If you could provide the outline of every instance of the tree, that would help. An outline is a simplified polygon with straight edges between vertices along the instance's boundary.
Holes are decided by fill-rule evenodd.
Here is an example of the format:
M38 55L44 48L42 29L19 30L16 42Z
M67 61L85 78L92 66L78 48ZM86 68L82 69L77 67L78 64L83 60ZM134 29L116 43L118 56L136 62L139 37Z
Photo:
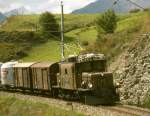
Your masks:
M98 31L102 29L107 33L114 33L115 30L117 26L117 17L114 11L115 10L108 10L100 16L97 20L96 22L97 26L98 33L99 32L101 31Z
M42 33L47 36L49 37L53 35L54 36L59 36L60 35L59 30L59 25L58 25L56 20L54 16L55 15L50 14L52 13L46 12L42 14L41 15L39 19L39 22L42 29Z

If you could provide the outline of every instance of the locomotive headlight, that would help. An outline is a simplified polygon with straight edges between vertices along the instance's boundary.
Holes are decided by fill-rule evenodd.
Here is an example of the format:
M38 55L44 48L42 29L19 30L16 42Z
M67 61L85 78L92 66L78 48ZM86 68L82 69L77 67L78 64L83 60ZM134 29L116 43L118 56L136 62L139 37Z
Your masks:
M93 87L92 83L88 83L88 87L91 88Z
M87 83L85 81L82 81L81 85L83 86Z

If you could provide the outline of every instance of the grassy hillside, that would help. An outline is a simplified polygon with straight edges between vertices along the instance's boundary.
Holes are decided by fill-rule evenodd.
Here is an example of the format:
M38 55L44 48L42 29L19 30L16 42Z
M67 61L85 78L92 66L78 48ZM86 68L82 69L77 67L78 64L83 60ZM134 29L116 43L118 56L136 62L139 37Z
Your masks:
M91 27L89 28L85 27L85 28L76 29L72 31L65 33L65 52L66 56L70 55L74 55L79 54L80 51L85 49L85 46L81 44L84 43L86 41L90 44L94 43L96 39L97 35L97 31L96 31L95 27ZM60 42L58 41L53 40L49 40L47 43L39 45L40 46L35 46L30 52L29 50L28 56L23 58L22 60L25 61L42 61L47 60L56 61L60 60Z
M1 30L6 31L35 31L39 29L40 28L39 25L38 20L39 22L39 16L41 15L25 15L21 16L13 16L11 17L2 25ZM83 27L88 25L92 25L93 22L99 14L94 14L93 13L92 18L90 14L86 14L82 15L78 14L79 15L67 14L64 16L65 20L65 30L67 31L74 30L72 29ZM59 24L60 24L60 15L55 15L55 17Z
M139 13L123 15L120 15L119 18L118 26L115 33L113 34L109 34L103 35L103 38L106 38L105 41L101 41L97 42L97 34L96 27L93 25L87 27L87 26L80 28L75 29L66 33L65 34L66 38L71 38L72 41L68 42L66 42L66 44L68 47L67 49L66 47L66 55L71 54L79 53L80 51L85 49L89 51L97 51L105 54L109 57L111 58L120 53L125 48L127 48L128 44L131 42L135 35L137 35L143 26L144 24L143 17L144 19L145 20L149 18L144 18L145 17L149 14L148 13L142 12ZM45 44L40 46L41 47L38 46L32 49L27 57L26 57L22 59L26 61L35 60L58 60L60 59L59 52L60 54L59 42L57 41L54 42L50 41L49 42ZM86 41L88 42L88 46L81 45ZM100 43L95 47L94 43ZM79 44L82 46L81 47L77 45ZM69 44L70 45L74 47L69 47Z
M102 33L102 39L103 37L105 41L97 39L97 34L96 27L94 22L99 15L100 14L84 14L72 15L74 14L65 15L65 53L67 57L70 54L77 54L81 51L86 51L84 50L93 51L97 51L106 54L106 55L111 57L116 55L120 53L121 51L130 41L142 28L144 33L145 32L145 28L148 28L147 23L149 22L149 18L147 17L148 13L146 12L138 12L140 13L124 14L119 14L118 20L118 26L115 33L113 34L109 34L103 35ZM60 42L50 38L48 39L50 40L45 43L32 46L32 49L28 51L27 56L21 59L24 61L41 61L45 60L58 61L60 58ZM39 15L27 15L23 16L15 16L8 19L6 23L3 24L1 30L10 31L15 31L13 30L22 31L36 31L40 28L38 23ZM59 23L60 20L60 15L56 15L56 18ZM146 26L144 28L144 22ZM95 47L95 43L99 43L96 45ZM149 31L149 29L146 30ZM142 20L144 19L145 21Z

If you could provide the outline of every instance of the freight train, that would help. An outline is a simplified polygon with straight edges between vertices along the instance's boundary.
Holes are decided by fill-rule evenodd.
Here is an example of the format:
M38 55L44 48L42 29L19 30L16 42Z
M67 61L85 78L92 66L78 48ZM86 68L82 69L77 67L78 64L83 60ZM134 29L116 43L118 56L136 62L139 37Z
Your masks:
M92 53L90 54L83 54L78 56L74 56L67 58L60 62L34 62L24 63L14 62L4 63L1 67L1 87L5 89L9 89L10 88L15 90L32 91L30 92L48 93L48 95L52 97L61 98L69 100L79 100L87 104L109 104L113 103L119 99L118 94L117 96L115 85L114 87L113 77L112 73L108 72L107 73L106 64L106 59L104 55L102 54L96 54Z

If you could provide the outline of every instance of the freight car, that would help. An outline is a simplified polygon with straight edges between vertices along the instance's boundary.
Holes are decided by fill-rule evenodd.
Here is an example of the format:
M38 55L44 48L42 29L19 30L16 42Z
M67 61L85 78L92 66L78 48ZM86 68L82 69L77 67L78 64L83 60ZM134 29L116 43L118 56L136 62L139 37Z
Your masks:
M106 59L104 55L102 54L83 54L85 55L81 55L67 58L63 61L59 62L42 62L20 63L16 63L16 62L11 64L11 69L13 69L11 73L13 72L13 76L11 76L11 83L9 83L9 79L10 79L6 72L6 68L2 68L1 74L3 75L1 79L2 81L2 85L5 86L13 88L13 89L28 90L35 93L36 92L45 93L52 97L58 97L63 98L69 100L80 100L86 103L87 104L108 104L113 103L118 99L113 82L113 78L112 73L107 72L106 65ZM8 64L10 63L5 63ZM2 66L3 67L6 65Z
M34 63L35 62L30 62L28 63L18 63L13 66L13 73L14 77L13 75L14 79L13 78L14 81L13 85L15 88L26 89L30 89L28 90L32 89L32 83L31 72L31 68L30 68Z
M58 71L59 73L59 67L58 63L52 62L38 62L31 66L31 75L32 85L32 89L35 91L40 91L49 93L49 95L54 96L55 96L55 94L52 88L52 86L56 85L57 81L56 79L58 78L56 78Z

